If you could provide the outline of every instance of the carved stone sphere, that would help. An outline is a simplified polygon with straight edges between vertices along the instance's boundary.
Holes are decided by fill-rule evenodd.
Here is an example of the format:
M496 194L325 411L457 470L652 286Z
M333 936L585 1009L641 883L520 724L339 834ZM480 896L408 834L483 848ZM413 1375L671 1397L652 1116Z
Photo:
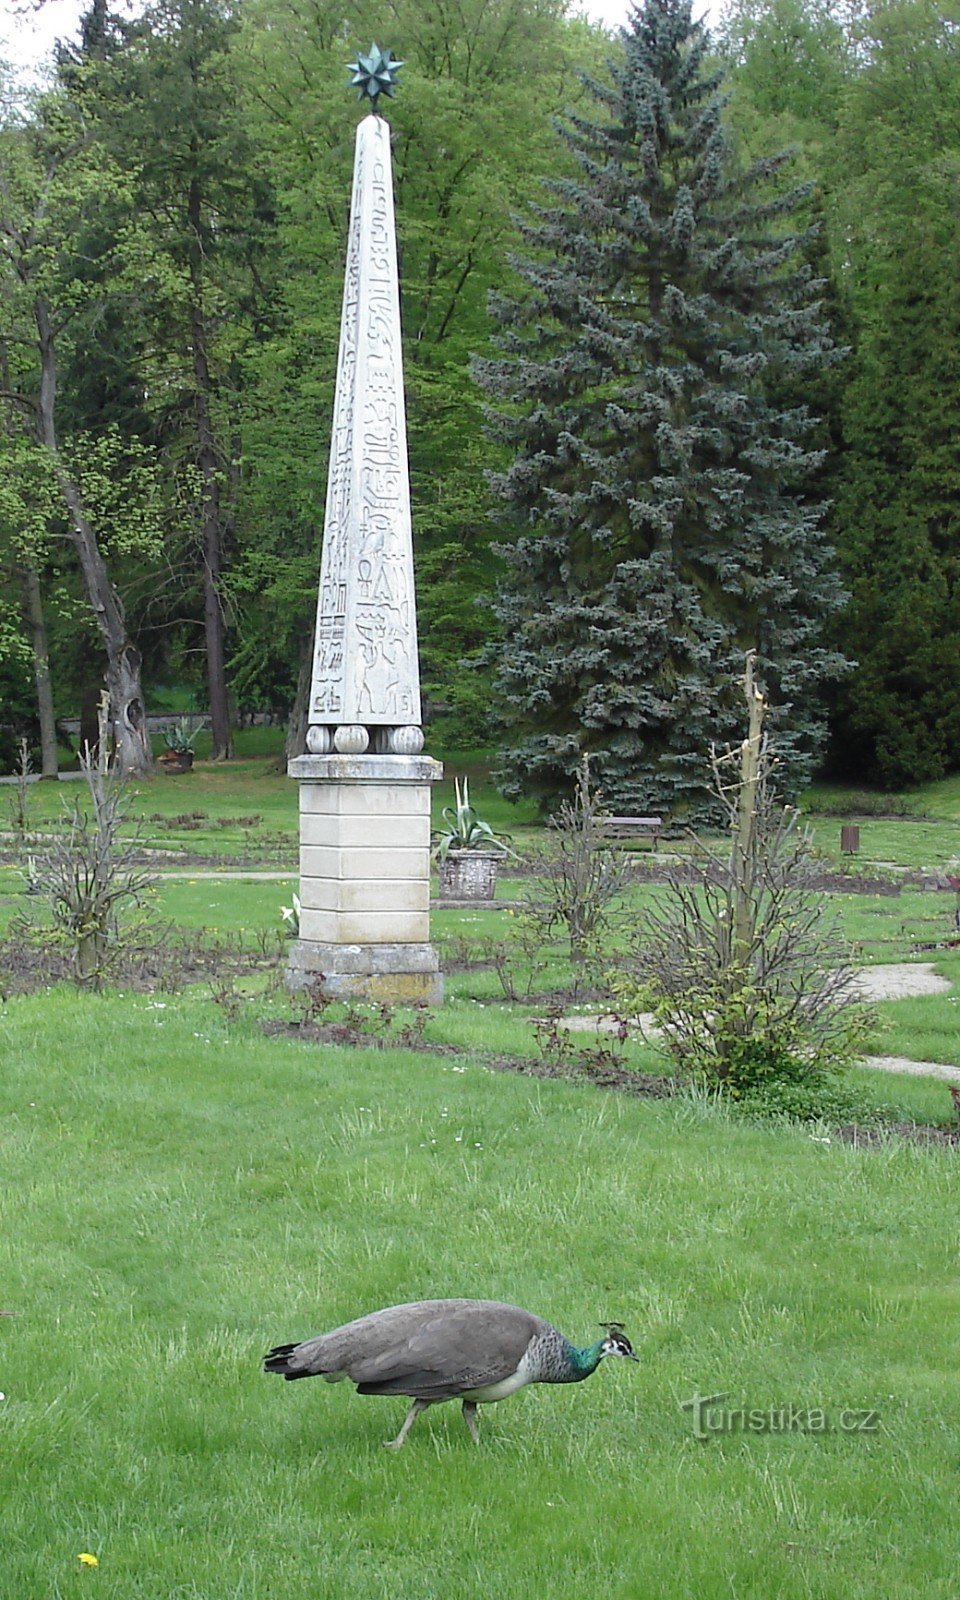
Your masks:
M333 736L329 727L318 725L313 725L308 728L306 739L306 748L311 754L320 755L328 754L331 750L333 745Z
M336 729L333 738L333 744L336 751L342 754L357 755L366 752L369 746L370 738L367 728L361 725L342 725Z
M387 730L386 748L389 753L401 755L416 755L422 751L424 744L424 734L420 727L413 725L404 725Z

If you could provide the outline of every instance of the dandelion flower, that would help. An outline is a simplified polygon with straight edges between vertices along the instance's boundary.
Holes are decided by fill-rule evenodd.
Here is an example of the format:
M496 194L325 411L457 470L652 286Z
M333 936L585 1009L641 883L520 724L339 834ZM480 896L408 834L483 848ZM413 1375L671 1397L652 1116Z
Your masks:
M98 1559L95 1555L88 1552L83 1552L78 1555L77 1559L83 1565L89 1567L97 1567L99 1563Z

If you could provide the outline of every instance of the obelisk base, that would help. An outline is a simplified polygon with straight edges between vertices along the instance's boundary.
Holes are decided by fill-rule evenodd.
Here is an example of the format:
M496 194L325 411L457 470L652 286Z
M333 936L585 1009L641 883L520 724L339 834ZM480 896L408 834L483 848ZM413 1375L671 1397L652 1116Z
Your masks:
M291 953L286 975L289 988L304 988L322 978L322 990L332 998L357 998L383 1003L441 1002L442 982L437 955L429 941L430 871L430 785L442 776L442 765L428 756L366 755L304 755L289 762L288 773L300 783L300 936Z

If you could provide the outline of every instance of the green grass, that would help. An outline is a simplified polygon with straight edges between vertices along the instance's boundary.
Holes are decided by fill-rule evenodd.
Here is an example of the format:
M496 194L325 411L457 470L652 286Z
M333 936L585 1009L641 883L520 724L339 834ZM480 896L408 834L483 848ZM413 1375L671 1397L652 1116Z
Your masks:
M867 810L870 817L885 812L898 815L910 814L960 822L960 773L949 777L904 791L888 797L879 792L864 791L829 783L814 783L804 795L804 807L810 810L819 810L828 806L833 813L847 812L846 820L859 821Z
M159 849L187 855L262 857L271 864L295 861L298 799L297 785L286 776L282 759L283 729L257 726L237 733L238 759L229 763L210 763L208 734L198 739L198 761L190 773L158 776L136 784L130 815L142 820L144 841ZM824 862L861 876L907 869L942 872L949 859L960 856L960 783L959 779L928 786L908 800L924 813L924 820L890 820L880 817L858 818L854 808L846 817L820 815L817 808L827 802L838 807L851 792L819 786L809 792L807 821ZM534 802L510 803L498 795L489 775L493 756L489 750L435 750L444 763L444 777L432 790L434 818L438 823L444 806L454 805L454 777L469 777L471 803L497 834L509 834L521 852L543 833ZM63 815L64 804L81 791L72 783L33 785L29 798L30 825L46 831ZM840 856L840 831L843 820L860 821L860 854L855 857ZM10 787L0 788L0 832L14 797ZM668 850L684 852L690 847L685 837L668 840Z
M186 1595L211 1600L460 1595L481 1600L607 1596L953 1597L956 1587L955 1492L960 1401L955 1380L957 1159L895 1143L871 1153L735 1122L695 1105L640 1104L583 1087L491 1075L466 1052L460 1060L316 1049L264 1037L196 999L88 998L57 991L0 1010L1 1281L0 1358L0 1492L5 1510L1 1594L134 1600ZM537 1309L583 1340L603 1317L621 1317L642 1356L638 1368L612 1362L584 1386L535 1390L484 1412L478 1451L450 1406L422 1417L399 1457L378 1448L402 1418L403 1402L357 1398L348 1386L284 1385L259 1373L262 1351L391 1300L457 1292L504 1297ZM695 1439L683 1403L698 1391L752 1407L823 1406L831 1430ZM876 1409L879 1430L862 1436L840 1430L843 1407ZM100 1557L96 1572L79 1567L82 1550Z
M491 969L451 973L446 1006L428 1020L426 1037L458 1047L456 1057L312 1047L260 1035L252 1015L286 1009L275 996L232 1022L198 990L184 997L52 992L0 1008L0 1310L0 1460L5 1535L0 1595L115 1600L292 1600L296 1595L403 1600L450 1593L478 1599L680 1596L953 1596L957 1554L952 1513L960 1406L954 1373L956 1155L891 1141L878 1151L853 1151L821 1130L770 1129L696 1102L643 1103L567 1081L535 1081L490 1071L489 1052L533 1055L532 1004L507 1006ZM403 1401L361 1400L347 1386L283 1385L259 1373L262 1351L392 1300L464 1292L527 1303L585 1341L601 1317L623 1318L642 1358L638 1369L613 1362L582 1388L535 1390L485 1412L477 1451L450 1406L421 1418L399 1458L379 1450L403 1417ZM296 842L296 788L263 757L144 785L142 814L205 811L200 831L156 828L157 843L203 854L261 853L270 867L277 834ZM154 909L178 926L250 936L276 928L294 883L197 877L162 880ZM897 897L828 896L867 961L896 961L951 932L953 897L910 890ZM955 994L883 1004L877 1051L960 1064ZM694 1437L685 1399L723 1391L731 1408L823 1407L829 1431ZM934 1080L857 1070L850 1078L863 1100L924 1122L950 1117L948 1089ZM509 911L437 911L433 937L449 953L461 939L504 941ZM880 823L891 860L915 865L945 844L940 824ZM467 752L446 770L471 773L471 796L493 825L530 837L531 812L500 810ZM844 1407L878 1411L878 1431L860 1435L839 1426ZM0 870L0 925L20 902L19 875ZM936 951L928 959L960 985L960 952ZM538 987L570 977L557 949ZM36 806L54 816L55 786L37 786ZM632 1064L654 1071L660 1058L634 1043ZM97 1571L80 1568L80 1551L98 1555ZM254 812L261 824L218 826Z
M860 846L857 856L843 856L840 849L842 818L813 816L805 818L816 847L825 860L855 875L872 876L878 868L881 872L903 868L931 872L943 872L949 860L960 857L960 821L945 819L934 821L916 821L869 818L859 822Z

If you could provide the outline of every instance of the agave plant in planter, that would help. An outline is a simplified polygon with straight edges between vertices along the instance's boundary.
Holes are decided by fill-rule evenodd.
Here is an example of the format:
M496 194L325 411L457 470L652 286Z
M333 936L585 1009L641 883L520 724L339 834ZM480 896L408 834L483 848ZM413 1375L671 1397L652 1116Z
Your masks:
M493 900L499 863L506 855L516 855L503 838L496 835L488 823L479 817L469 800L468 782L465 777L462 782L455 778L455 807L443 807L442 816L443 826L433 833L433 854L440 871L440 898L448 900Z
M193 747L196 738L206 725L206 718L193 719L187 716L181 716L171 725L163 729L163 735L165 747L158 760L165 771L174 773L187 771L192 768L195 754Z

